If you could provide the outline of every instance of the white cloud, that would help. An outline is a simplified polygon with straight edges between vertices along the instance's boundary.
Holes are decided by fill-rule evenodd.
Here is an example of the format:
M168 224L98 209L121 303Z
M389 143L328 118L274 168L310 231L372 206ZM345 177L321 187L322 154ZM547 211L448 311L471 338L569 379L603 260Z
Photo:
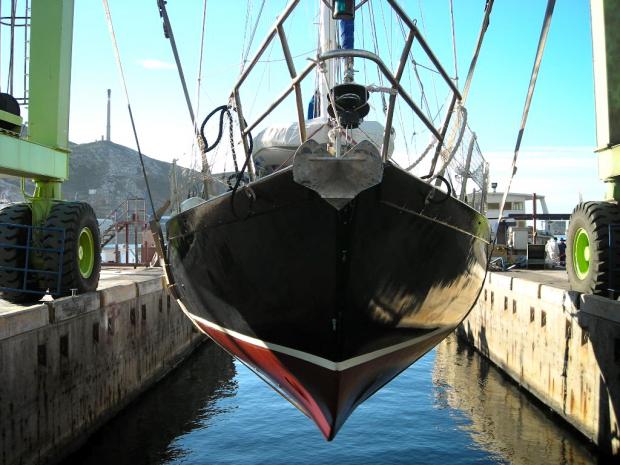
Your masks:
M159 60L155 59L143 59L138 61L145 69L154 70L166 70L175 69L174 64Z
M517 172L511 190L515 192L534 192L545 195L551 212L556 213L569 213L577 203L581 193L585 200L599 200L603 199L604 183L598 178L597 167L597 158L591 147L527 147L520 151L517 163ZM499 183L498 192L507 186L513 155L512 151L487 151L484 156L490 162L491 174L491 181Z

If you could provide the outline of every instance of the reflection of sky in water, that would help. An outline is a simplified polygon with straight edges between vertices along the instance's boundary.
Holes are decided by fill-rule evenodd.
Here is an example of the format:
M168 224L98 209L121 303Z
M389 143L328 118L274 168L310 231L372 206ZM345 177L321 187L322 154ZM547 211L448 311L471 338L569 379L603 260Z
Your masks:
M182 458L168 462L176 464L232 463L336 463L341 464L378 463L499 463L470 441L468 434L457 427L467 422L459 412L436 408L430 374L434 361L434 355L430 353L400 377L358 408L344 426L332 443L326 443L313 423L241 365L236 364L238 388L235 396L218 400L214 406L225 411L220 416L210 416L210 427L192 431L176 439L174 446L187 452Z
M92 439L73 463L82 465L165 464L183 465L264 463L273 464L469 464L535 464L542 463L576 465L595 463L583 446L570 434L556 425L497 372L477 356L458 350L455 340L450 338L358 408L343 427L334 441L328 444L313 423L239 363L234 364L217 347L207 347L132 406Z

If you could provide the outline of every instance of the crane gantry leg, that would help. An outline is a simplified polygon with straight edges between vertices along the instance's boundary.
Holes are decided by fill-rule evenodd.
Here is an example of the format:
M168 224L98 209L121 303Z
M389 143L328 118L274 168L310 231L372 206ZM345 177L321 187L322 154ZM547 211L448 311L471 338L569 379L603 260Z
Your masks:
M620 208L618 204L620 200L620 59L620 0L591 0L592 35L596 115L598 168L599 176L606 185L605 201L580 203L573 212L568 229L566 263L571 288L584 293L615 294L620 290Z
M61 185L68 177L69 144L68 139L74 0L32 0L31 9L28 94L28 131L22 131L22 121L16 99L7 94L0 95L0 173L33 180L35 184L34 192L28 194L22 186L25 202L7 206L0 211L0 291L5 298L17 301L39 296L47 290L56 295L66 295L73 289L83 292L95 290L98 284L101 261L98 223L93 209L86 203L62 201Z

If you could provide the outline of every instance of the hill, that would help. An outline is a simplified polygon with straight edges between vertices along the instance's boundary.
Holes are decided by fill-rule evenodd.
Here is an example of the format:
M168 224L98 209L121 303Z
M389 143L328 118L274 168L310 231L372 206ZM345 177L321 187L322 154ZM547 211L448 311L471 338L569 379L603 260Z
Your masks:
M71 144L69 180L63 184L63 197L67 200L78 200L90 202L99 217L104 217L129 197L139 197L148 198L137 151L109 141L97 141L84 144ZM160 206L171 196L171 172L172 164L145 156L144 161L156 209ZM199 173L183 168L177 167L177 177L181 198L185 197L189 189L199 190ZM18 178L1 178L0 183L0 198L10 201L22 201Z

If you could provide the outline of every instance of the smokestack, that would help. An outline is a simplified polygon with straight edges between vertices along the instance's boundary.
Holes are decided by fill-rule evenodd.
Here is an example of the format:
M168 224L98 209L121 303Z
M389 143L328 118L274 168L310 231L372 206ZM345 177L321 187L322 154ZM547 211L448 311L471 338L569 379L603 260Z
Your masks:
M111 89L107 89L107 118L106 135L106 139L107 141L111 141L111 109Z

